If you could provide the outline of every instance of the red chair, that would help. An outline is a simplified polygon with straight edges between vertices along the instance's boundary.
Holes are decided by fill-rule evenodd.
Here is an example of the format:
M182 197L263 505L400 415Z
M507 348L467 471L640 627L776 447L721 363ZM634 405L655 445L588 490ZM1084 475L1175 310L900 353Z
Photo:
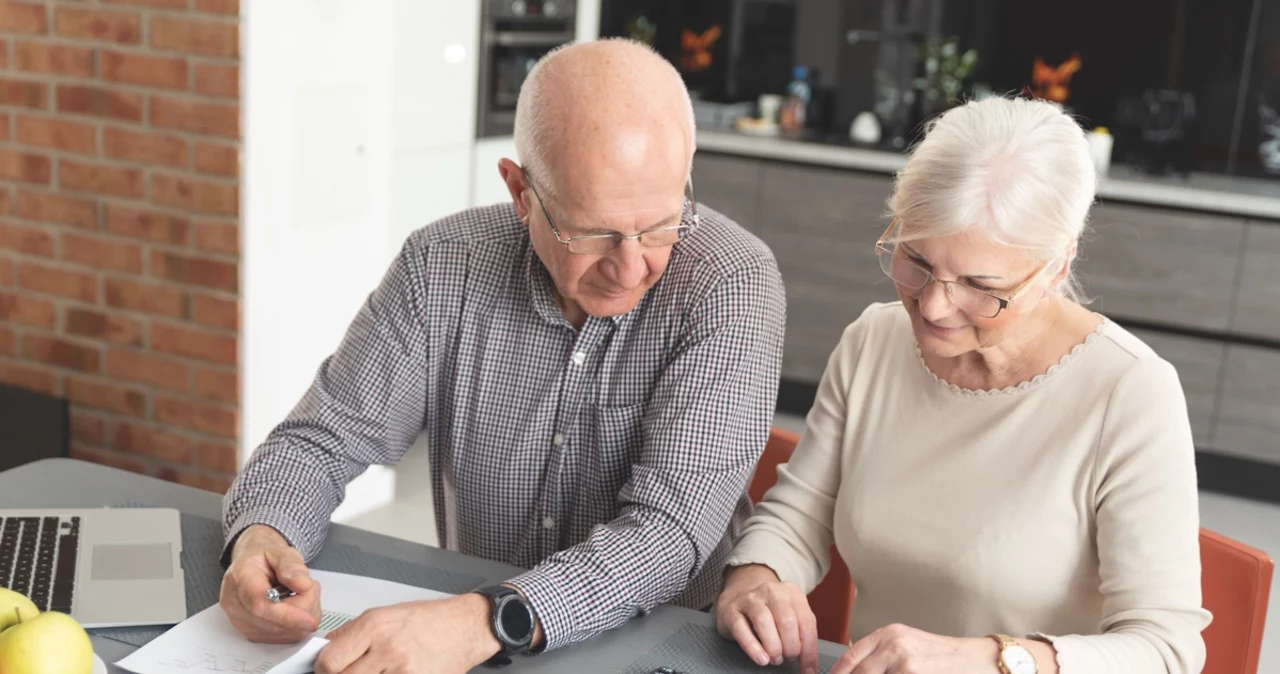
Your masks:
M837 551L834 544L830 548L832 566L825 578L807 597L816 617L820 639L844 644L849 642L848 625L855 598L855 590L846 566ZM759 503L768 489L774 485L777 479L777 467L788 461L800 438L796 434L774 427L758 464L748 491L753 502Z
M1202 527L1200 534L1203 606L1213 614L1213 620L1203 633L1207 654L1203 674L1257 674L1274 564L1266 553Z

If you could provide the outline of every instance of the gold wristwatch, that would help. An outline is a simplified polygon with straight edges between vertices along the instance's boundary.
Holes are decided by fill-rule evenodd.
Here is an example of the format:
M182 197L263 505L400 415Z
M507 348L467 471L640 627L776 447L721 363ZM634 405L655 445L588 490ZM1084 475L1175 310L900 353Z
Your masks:
M997 641L999 645L998 665L1002 674L1037 674L1038 668L1034 657L1029 650L1019 644L1011 636L1000 634L990 634L989 637Z

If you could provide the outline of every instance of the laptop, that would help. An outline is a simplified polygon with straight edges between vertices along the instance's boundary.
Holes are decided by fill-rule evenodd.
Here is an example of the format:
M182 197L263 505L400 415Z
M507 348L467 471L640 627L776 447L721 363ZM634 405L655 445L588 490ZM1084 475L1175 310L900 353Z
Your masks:
M187 618L184 577L181 565L181 536L179 511L167 508L127 508L59 509L0 509L0 585L28 596L41 611L54 610L70 614L85 628L175 624Z

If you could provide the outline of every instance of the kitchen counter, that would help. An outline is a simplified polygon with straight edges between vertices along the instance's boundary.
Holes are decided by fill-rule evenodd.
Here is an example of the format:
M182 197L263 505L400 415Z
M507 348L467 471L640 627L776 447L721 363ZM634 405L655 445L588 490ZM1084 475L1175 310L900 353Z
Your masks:
M1280 221L1280 181L1193 172L1188 178L1148 176L1125 166L1112 166L1109 177L1099 184L1099 197L1108 200L1209 212ZM846 144L778 137L760 137L731 132L700 130L697 135L700 151L886 174L892 174L904 167L908 158L904 154L884 149L873 149Z

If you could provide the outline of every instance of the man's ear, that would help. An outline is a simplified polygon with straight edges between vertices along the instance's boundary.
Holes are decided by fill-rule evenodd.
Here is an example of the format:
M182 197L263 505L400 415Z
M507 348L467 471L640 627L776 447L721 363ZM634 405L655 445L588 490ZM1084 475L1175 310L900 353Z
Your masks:
M526 192L530 189L527 177L522 168L509 158L502 158L498 163L498 171L508 190L513 202L518 216L527 227L529 223L529 206L525 199Z

